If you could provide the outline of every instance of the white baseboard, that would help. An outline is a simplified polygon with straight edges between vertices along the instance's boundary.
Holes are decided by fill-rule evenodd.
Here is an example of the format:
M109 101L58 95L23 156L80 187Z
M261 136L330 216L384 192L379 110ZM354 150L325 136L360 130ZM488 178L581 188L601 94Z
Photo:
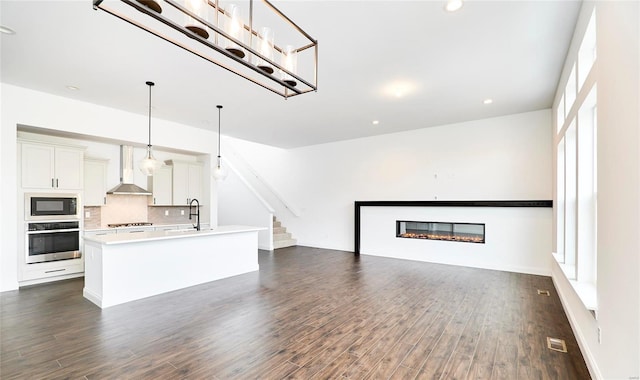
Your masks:
M102 298L99 296L93 293L85 288L83 288L83 296L90 301L96 305L102 308Z

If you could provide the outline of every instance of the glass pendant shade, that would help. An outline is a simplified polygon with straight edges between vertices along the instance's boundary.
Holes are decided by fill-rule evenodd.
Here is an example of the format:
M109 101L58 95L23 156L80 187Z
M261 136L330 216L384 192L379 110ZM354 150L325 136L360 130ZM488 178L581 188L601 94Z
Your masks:
M219 156L218 159L216 167L213 169L212 174L213 178L218 181L224 181L228 175L228 171L221 165L221 159Z
M285 69L294 74L297 74L297 52L295 48L291 45L287 45L282 53L282 65ZM294 87L298 84L293 77L287 73L282 70L282 80L290 86Z
M244 44L243 34L244 28L240 13L240 9L234 4L230 4L226 12L225 11L226 16L225 31L232 37ZM240 58L245 58L245 52L238 44L228 39L225 49L229 52Z
M260 38L258 38L258 51L261 55L270 60L273 61L274 57L274 34L272 29L268 27L262 27L260 30ZM256 66L266 73L271 74L275 71L272 66L268 61L259 58Z
M207 14L208 5L206 4L206 0L185 0L185 7L191 12L206 21L208 21ZM209 38L209 34L206 29L206 26L199 21L185 14L185 28L205 39Z
M153 155L151 146L147 146L147 153L144 159L140 161L139 166L140 170L144 175L149 176L153 175L156 170L163 166L162 162L155 159Z

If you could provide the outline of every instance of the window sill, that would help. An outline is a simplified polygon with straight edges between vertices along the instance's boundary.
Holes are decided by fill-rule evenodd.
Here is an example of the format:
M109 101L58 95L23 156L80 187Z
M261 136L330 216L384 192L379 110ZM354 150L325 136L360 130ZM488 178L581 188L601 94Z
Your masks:
M597 294L596 285L593 283L575 280L571 278L575 272L575 267L570 265L566 265L559 262L557 263L564 275L587 310L591 311L596 316L598 307L597 302ZM557 257L554 252L554 257L557 258Z

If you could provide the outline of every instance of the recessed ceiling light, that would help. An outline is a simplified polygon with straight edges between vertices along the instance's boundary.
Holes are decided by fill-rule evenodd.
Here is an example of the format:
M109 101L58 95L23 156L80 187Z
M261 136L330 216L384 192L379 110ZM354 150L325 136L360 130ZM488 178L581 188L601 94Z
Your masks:
M486 105L494 103L492 102L494 101L490 98L488 98L484 100L483 103L484 104Z
M413 82L405 80L395 80L397 81L390 82L384 85L381 90L381 93L387 97L400 98L410 95L414 93L418 90L417 84Z
M461 9L463 5L463 1L461 0L448 0L445 6L445 10L449 12L453 12L457 11Z
M65 86L68 90L75 91L79 90L79 88L75 86L71 85L66 85L68 86Z
M12 35L17 33L12 29L8 27L4 26L0 26L0 32L3 34L5 34Z
M378 125L380 123L379 120L373 120L372 123L374 125Z

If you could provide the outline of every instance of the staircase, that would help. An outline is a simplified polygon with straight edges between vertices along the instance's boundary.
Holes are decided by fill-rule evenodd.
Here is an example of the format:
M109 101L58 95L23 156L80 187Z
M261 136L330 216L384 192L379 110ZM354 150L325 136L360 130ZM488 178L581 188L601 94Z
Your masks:
M296 239L292 239L291 233L286 233L286 227L282 227L281 222L277 220L275 216L273 218L273 240L274 250L277 249L286 247L295 246L297 243Z

